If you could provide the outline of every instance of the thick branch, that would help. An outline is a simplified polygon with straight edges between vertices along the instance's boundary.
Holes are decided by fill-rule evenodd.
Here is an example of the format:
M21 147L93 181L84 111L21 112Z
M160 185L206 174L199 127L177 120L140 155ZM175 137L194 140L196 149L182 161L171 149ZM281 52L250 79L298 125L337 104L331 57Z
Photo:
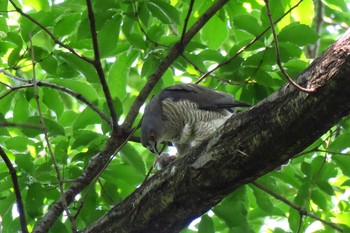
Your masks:
M103 231L107 232L178 232L195 218L201 215L221 201L224 197L237 188L273 170L300 152L322 135L342 118L350 113L350 93L343 88L350 85L350 29L346 34L310 65L298 78L298 83L316 90L310 94L302 92L289 85L284 87L247 111L242 112L227 121L224 126L212 135L209 140L203 143L184 156L178 159L168 167L150 178L138 189L99 220L83 231L86 233Z

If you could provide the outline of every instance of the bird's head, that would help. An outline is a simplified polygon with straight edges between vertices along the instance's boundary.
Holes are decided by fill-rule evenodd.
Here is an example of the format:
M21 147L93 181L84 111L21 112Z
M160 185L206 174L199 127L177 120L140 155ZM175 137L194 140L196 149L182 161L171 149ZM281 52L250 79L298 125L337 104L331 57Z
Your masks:
M162 108L161 104L158 100L158 97L154 97L149 103L146 107L145 110L141 126L141 142L143 146L147 148L154 153L156 152L158 153L157 145L161 143L163 141L160 141L164 133L163 126L164 126L164 122L162 118Z

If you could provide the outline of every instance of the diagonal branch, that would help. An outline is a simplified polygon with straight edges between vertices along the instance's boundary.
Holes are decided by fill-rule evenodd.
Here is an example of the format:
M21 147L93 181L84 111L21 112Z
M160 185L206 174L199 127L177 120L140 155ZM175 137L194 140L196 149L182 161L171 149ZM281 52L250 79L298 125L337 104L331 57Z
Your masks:
M41 126L31 124L19 123L4 122L0 122L0 127L9 127L20 128L24 128L40 130L44 130L45 129Z
M164 59L159 65L157 70L152 74L143 88L135 100L128 113L122 126L123 129L128 130L132 127L140 108L143 104L150 93L158 81L162 76L168 68L182 53L184 49L191 40L198 32L209 20L212 16L224 6L229 0L217 0L205 13L201 15L201 16L184 35L182 40L180 39L171 49L168 54Z
M92 6L91 0L86 0L87 7L90 26L92 41L93 45L94 57L93 65L98 74L107 103L110 113L112 120L112 126L113 130L117 130L118 128L117 117L110 92L105 76L102 66L101 61L98 43L96 26L95 23L95 19L93 11Z
M189 20L190 17L193 9L193 7L195 0L191 0L190 2L188 11L186 17L184 21L184 24L183 31L182 31L180 43L183 44L183 42L187 28Z
M17 208L19 215L21 226L21 231L24 233L28 233L27 224L26 220L24 207L19 185L17 177L16 170L13 166L2 147L0 145L0 155L7 167L11 176L12 181L16 197L17 207Z
M38 26L49 35L54 42L55 43L66 49L76 56L89 63L92 64L93 62L92 60L84 56L79 54L72 48L66 45L59 40L45 27L42 24L32 17L24 12L15 4L13 0L9 0L9 1L13 6L18 13L24 17L28 19Z
M292 208L299 212L300 216L307 216L321 222L326 225L340 232L343 232L343 230L339 227L338 226L319 217L313 213L309 212L301 207L295 204L284 197L280 195L279 195L266 187L255 181L251 183L252 184L263 191L286 204Z
M308 94L291 87L285 86L265 99L249 110L241 112L227 120L223 126L210 136L210 138L194 148L184 156L177 159L169 166L149 178L143 185L94 223L82 231L82 233L102 232L107 233L118 232L122 233L131 232L162 232L173 233L178 232L186 226L194 219L201 215L217 204L226 196L234 190L243 185L253 181L278 167L306 148L326 132L335 124L350 113L350 93L343 88L350 85L350 30L317 59L302 73L298 77L299 83L306 83L316 89L314 93Z
M312 93L314 90L309 88L305 88L301 86L292 79L288 74L284 68L281 62L280 55L279 45L278 40L275 29L274 23L271 15L270 6L269 0L265 0L267 11L267 15L269 19L272 32L274 40L275 49L277 64L280 69L280 70L284 76L288 81L288 82L301 91L308 93Z

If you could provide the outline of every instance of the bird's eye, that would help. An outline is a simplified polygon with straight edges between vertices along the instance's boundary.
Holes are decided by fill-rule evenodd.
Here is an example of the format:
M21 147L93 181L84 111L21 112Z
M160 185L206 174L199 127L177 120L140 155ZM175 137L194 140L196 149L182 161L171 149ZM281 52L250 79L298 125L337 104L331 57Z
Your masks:
M154 141L155 141L156 137L155 133L153 132L151 132L149 136L149 140Z

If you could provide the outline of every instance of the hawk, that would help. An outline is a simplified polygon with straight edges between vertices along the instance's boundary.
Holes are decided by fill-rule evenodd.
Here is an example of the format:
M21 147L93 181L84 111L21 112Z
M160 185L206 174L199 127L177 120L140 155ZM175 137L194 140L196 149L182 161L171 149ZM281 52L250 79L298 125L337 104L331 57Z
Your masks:
M157 147L160 143L164 143L171 142L176 148L179 156L185 154L189 149L207 138L215 131L229 118L235 113L232 107L247 107L251 105L239 101L235 101L232 95L195 84L180 84L164 88L158 96L153 97L145 109L141 126L141 139L142 145L154 152L160 153Z

